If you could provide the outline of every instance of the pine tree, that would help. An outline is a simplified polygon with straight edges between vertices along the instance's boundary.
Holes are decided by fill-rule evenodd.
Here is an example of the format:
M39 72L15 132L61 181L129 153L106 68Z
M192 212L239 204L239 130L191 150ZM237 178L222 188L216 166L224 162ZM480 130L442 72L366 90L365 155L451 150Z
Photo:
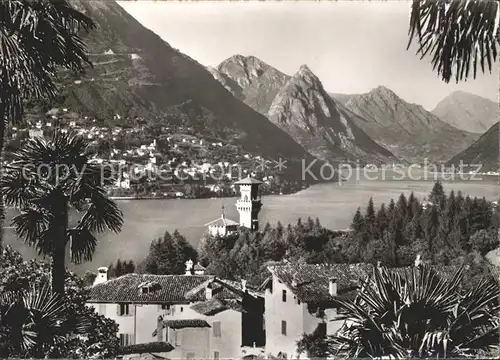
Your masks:
M125 272L126 274L130 274L135 272L135 265L133 261L134 260L129 260L129 261L125 266Z
M316 217L315 222L314 228L315 227L317 229L323 229L323 228L318 217Z
M392 198L389 203L389 205L387 211L388 217L392 219L394 217L395 213L396 206L394 201Z
M359 207L358 207L351 224L351 228L355 234L359 233L364 231L364 218Z
M176 264L175 269L175 273L181 274L185 272L185 265L186 261L190 260L196 263L198 255L196 250L190 245L185 237L181 235L177 229L176 229L172 235L172 238L176 252L176 256L173 260Z
M407 218L408 212L408 202L404 193L401 193L398 199L398 201L396 207L398 211L399 215L403 220L405 223Z
M374 206L373 199L370 197L366 210L364 219L366 232L368 237L371 238L375 235L376 215Z
M265 234L269 232L270 230L271 232L271 226L269 222L266 222L266 223L262 231L263 234Z
M123 274L123 268L122 263L120 259L119 258L116 262L115 269L115 276L118 277L122 276Z
M315 223L310 216L307 220L306 231L310 231L309 232L313 230L314 228Z
M384 232L388 230L389 220L388 216L386 211L385 204L382 204L378 212L377 211L376 222L376 231L375 235L377 238L381 238Z
M440 181L436 181L430 194L429 201L430 201L438 206L442 209L444 209L446 198L442 184Z
M408 218L410 219L420 215L421 211L421 205L419 201L415 196L413 192L411 192L408 198Z
M279 221L278 220L276 227L276 234L278 239L281 239L283 235L284 229L284 228L281 222Z

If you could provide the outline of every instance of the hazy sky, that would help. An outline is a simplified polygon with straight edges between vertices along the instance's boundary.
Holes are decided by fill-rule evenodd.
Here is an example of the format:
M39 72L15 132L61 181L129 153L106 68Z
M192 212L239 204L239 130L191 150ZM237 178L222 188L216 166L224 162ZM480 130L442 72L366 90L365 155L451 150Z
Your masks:
M406 51L409 13L409 1L369 2L346 1L332 2L214 2L136 1L138 2L119 2L130 14L173 46L202 64L215 66L225 59L235 54L255 56L283 72L291 75L296 72L301 64L306 64L322 81L327 91L338 93L364 93L379 85L383 85L391 89L407 101L420 104L430 110L443 98L455 90L466 91L498 101L498 66L491 74L479 75L477 79L458 84L442 82L432 68L428 59L420 60L413 49Z

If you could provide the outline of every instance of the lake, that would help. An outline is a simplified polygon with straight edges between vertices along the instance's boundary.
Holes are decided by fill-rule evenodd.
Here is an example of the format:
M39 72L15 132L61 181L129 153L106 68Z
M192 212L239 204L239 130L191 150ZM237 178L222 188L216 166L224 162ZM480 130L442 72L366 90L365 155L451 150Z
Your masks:
M125 200L117 201L124 214L124 226L122 232L118 234L107 233L99 235L99 245L92 262L70 267L78 272L88 269L94 270L101 266L107 266L118 258L139 261L147 254L151 241L156 237L161 236L165 230L172 231L178 229L192 244L196 245L206 229L203 225L221 216L221 206L225 206L226 217L238 221L238 214L234 205L237 198L224 198L222 199L173 200ZM268 222L275 224L278 220L285 226L289 223L295 223L299 217L305 219L310 215L313 219L318 217L323 225L332 229L343 229L349 227L353 215L358 207L365 208L371 196L377 208L383 202L388 203L391 198L397 199L402 192L408 195L413 191L418 198L422 199L428 196L438 174L434 174L426 179L412 180L395 180L389 176L385 179L370 180L363 177L350 179L341 184L335 183L318 184L296 194L277 196L266 196L262 198L263 207L260 213L260 223L262 227ZM482 197L492 200L498 200L498 177L481 175L481 179L468 180L459 178L453 181L442 180L447 193L452 190L461 191L463 195ZM6 229L5 244L10 244L27 258L34 258L34 251L17 238L12 229Z

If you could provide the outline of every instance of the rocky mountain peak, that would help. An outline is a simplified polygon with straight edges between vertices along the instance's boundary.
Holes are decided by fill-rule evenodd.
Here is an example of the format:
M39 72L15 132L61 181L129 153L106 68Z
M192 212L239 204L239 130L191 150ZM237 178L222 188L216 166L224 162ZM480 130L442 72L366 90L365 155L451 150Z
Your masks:
M483 133L498 121L498 102L473 94L462 91L454 91L438 103L432 112L434 114L442 120L451 125L459 129L475 133Z
M397 100L401 100L397 94L395 93L390 89L386 87L381 85L372 90L369 94L377 96L388 99Z
M338 108L336 103L327 93L318 77L311 71L307 65L302 65L282 89L277 94L268 112L268 118L287 132L313 154L326 160L341 161L352 161L356 159L382 159L386 160L393 156L390 152L375 143L351 121L349 117Z
M312 72L308 66L304 64L300 66L299 70L293 75L290 81L291 85L294 83L304 88L312 88L321 92L322 92L322 96L327 96L327 95L319 78Z
M212 74L217 80L223 84L225 88L238 98L254 109L262 114L267 114L269 107L277 93L287 82L290 77L254 56L245 56L237 54L225 60L219 64L216 69L217 73L212 70Z

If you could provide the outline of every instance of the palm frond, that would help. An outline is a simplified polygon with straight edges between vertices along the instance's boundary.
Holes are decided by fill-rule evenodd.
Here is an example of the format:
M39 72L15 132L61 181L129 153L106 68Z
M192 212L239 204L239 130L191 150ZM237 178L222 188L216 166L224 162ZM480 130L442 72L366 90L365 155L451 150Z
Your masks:
M74 228L68 230L68 236L70 240L70 248L71 258L74 263L78 264L85 261L91 261L94 253L97 247L97 240L94 236L88 229L82 228Z
M409 29L409 40L407 48L408 50L415 38L418 44L417 54L422 57L431 56L431 64L445 82L449 82L454 74L456 82L469 79L469 71L473 71L473 79L477 74L477 66L479 62L482 72L491 71L493 62L497 60L497 47L500 41L498 18L499 4L498 0L413 0L411 11Z
M94 27L93 23L88 17L72 8L66 0L12 0L0 2L0 93L2 97L2 104L5 108L8 118L12 120L18 119L22 111L23 99L34 98L53 98L58 91L52 79L58 66L76 71L82 71L85 64L89 63L85 46L80 35L80 28L87 31Z
M52 216L50 213L43 210L34 207L23 210L23 212L12 219L12 224L15 228L16 232L20 238L24 239L30 246L34 246L38 248L40 253L47 251L46 255L50 249L45 248L40 246L41 239L44 239L44 234L48 231Z
M337 302L343 312L334 320L344 320L345 324L331 339L332 351L350 356L374 357L389 356L400 358L411 356L456 356L473 349L486 349L498 343L498 330L500 325L498 300L500 292L497 282L492 278L485 279L465 294L460 293L465 268L461 268L451 277L443 277L430 266L420 266L413 268L395 269L375 268L370 280L353 302L338 298Z
M85 228L92 232L102 232L109 229L114 232L120 232L123 222L123 214L115 202L106 197L104 190L97 188L90 199L90 206L80 220L79 228Z

